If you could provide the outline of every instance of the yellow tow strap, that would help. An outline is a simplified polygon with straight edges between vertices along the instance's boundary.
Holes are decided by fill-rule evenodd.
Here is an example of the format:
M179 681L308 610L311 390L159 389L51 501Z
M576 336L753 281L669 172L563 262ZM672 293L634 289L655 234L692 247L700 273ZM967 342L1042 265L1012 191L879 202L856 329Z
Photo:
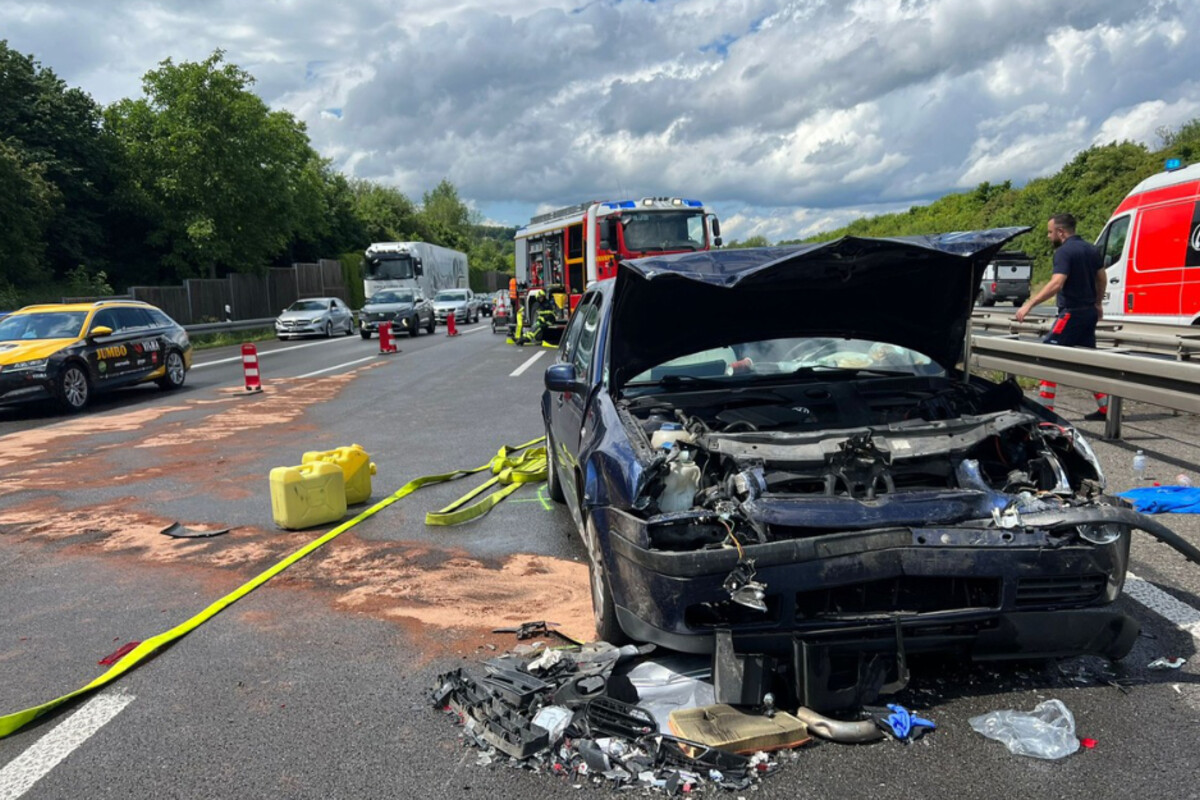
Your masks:
M0 717L0 738L7 737L32 721L69 701L110 683L139 664L162 647L181 638L229 606L292 565L363 521L422 487L457 479L490 469L498 476L442 511L449 511L480 493L486 487L499 481L512 484L478 504L457 513L467 515L455 522L461 522L481 516L522 484L533 481L537 462L542 464L540 481L545 479L545 448L537 448L514 458L510 453L522 451L542 441L544 436L520 445L501 447L497 455L486 464L476 468L416 478L391 495L296 551L179 625L143 641L118 661L107 671L80 689L40 705ZM506 471L509 475L509 481L500 478ZM432 524L456 524L440 522Z
M503 447L491 463L474 471L481 471L490 465L494 477L439 511L426 513L425 523L432 526L448 526L460 524L477 518L485 514L506 497L514 492L524 484L544 481L547 477L547 459L545 447L530 447L518 456L509 457ZM473 505L464 505L497 483L505 486ZM520 448L528 447L532 442Z

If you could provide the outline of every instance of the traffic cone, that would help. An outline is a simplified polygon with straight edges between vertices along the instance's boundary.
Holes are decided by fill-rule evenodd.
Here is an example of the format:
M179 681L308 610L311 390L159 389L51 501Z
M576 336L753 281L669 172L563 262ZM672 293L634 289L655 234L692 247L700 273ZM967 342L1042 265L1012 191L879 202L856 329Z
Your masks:
M243 343L242 348L242 357L244 373L245 391L252 393L262 392L262 388L256 346L252 343Z
M447 316L447 335L452 337L459 335L456 328L456 313L452 310Z
M387 354L399 352L394 341L391 322L385 322L379 326L379 350L380 354Z

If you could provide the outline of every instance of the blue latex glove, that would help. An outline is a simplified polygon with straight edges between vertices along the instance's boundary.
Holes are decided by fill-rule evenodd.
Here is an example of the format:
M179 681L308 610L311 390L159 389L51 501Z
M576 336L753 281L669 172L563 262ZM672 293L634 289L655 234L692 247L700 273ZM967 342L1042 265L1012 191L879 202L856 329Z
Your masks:
M931 721L914 715L904 707L896 704L888 704L887 708L892 712L884 718L884 722L891 728L891 732L894 737L903 741L918 737L927 731L936 729L936 725Z

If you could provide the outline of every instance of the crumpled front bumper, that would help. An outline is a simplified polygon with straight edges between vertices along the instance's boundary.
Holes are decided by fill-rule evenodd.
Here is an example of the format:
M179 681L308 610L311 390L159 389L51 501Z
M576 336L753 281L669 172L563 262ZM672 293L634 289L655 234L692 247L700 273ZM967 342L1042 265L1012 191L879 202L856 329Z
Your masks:
M1118 659L1128 653L1139 630L1135 621L1110 607L1121 591L1128 562L1130 529L1110 545L1097 545L1039 530L1016 531L982 527L890 528L825 535L746 546L744 556L755 561L756 580L766 585L766 613L732 603L723 582L739 561L733 548L674 551L651 549L646 538L646 522L612 508L597 510L603 551L621 626L632 637L686 652L712 653L717 630L730 630L737 652L786 652L794 649L796 639L868 648L873 639L886 649L895 645L898 630L907 651L957 651L976 659L1051 657L1096 654Z

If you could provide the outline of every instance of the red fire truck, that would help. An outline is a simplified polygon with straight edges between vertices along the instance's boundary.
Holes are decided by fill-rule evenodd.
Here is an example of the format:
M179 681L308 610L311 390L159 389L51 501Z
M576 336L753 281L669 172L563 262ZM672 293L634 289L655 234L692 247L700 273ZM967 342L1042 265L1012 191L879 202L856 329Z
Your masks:
M721 245L719 222L701 201L676 197L649 197L636 200L586 202L536 216L515 234L515 270L520 291L519 302L525 305L529 292L540 289L554 300L557 323L546 339L556 341L588 283L614 277L619 260L657 254L708 250ZM525 308L525 320L532 322L531 309Z
M1200 164L1183 167L1177 159L1168 160L1166 170L1139 183L1119 206L1095 243L1103 254L1108 276L1104 305L1104 317L1175 324L1200 324Z

